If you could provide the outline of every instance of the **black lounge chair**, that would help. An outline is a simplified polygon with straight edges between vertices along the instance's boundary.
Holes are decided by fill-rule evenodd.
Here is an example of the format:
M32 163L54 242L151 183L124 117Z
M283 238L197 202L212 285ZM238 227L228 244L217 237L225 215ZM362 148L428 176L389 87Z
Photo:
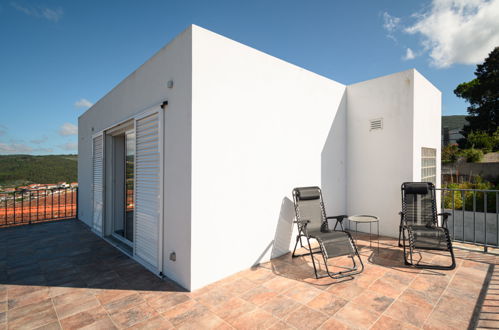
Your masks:
M363 271L364 267L356 246L354 241L349 233L343 230L342 222L346 215L326 217L321 191L319 187L303 187L293 189L293 195L298 233L292 257L296 257L310 255L312 259L316 279L328 276L334 279L355 275ZM339 256L348 256L352 259L353 267L344 267L345 271L331 272L330 273L326 259ZM321 253L325 264L326 274L319 274L316 265L313 254ZM295 253L299 242L302 248L307 249L307 253L296 255ZM337 220L334 230L329 230L328 223L329 218ZM318 248L312 249L310 240L316 240L319 244ZM360 271L354 258L357 257L360 263ZM302 238L306 239L306 247L303 247ZM339 223L342 230L335 230Z
M424 268L448 270L454 269L456 265L451 238L447 226L447 219L450 213L443 213L437 214L435 188L432 183L420 182L407 182L402 184L401 188L402 198L402 204L401 221L399 231L399 246L403 247L405 264L420 268ZM419 264L413 261L414 249L449 251L452 263L448 266ZM438 216L442 216L442 222L440 226L438 220Z

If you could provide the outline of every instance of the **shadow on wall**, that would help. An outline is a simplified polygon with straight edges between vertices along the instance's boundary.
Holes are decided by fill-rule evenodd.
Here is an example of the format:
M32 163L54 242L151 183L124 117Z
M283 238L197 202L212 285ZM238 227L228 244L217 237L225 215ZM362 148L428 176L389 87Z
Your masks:
M289 252L293 228L293 221L295 217L295 213L294 206L293 202L288 198L284 197L281 204L281 208L275 234L273 247L272 249L270 258L275 258L280 256Z
M326 214L330 215L345 214L347 207L346 193L347 181L346 159L347 155L346 108L346 90L343 95L321 153L321 187L325 204Z
M295 216L294 205L292 201L288 197L284 197L282 201L279 216L277 223L274 239L270 242L254 263L253 266L258 265L270 249L271 250L270 259L278 257L289 252L293 228L293 221Z
M346 210L346 140L346 92L345 90L339 105L334 119L329 131L321 153L321 187L325 201L326 210L327 214L345 214ZM295 215L294 204L288 197L284 197L282 201L274 238L267 246L254 263L254 266L259 264L264 257L270 251L270 260L290 252L291 242L293 231L293 222Z

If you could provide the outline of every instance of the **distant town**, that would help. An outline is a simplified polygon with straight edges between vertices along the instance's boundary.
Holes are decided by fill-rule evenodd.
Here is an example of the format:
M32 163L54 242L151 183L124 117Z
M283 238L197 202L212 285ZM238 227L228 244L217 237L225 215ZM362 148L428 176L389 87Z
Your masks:
M65 182L59 182L55 184L39 184L35 183L23 186L15 187L5 187L0 186L0 192L11 192L15 191L32 190L45 190L49 189L66 188L74 188L78 187L78 182L73 182L69 183Z

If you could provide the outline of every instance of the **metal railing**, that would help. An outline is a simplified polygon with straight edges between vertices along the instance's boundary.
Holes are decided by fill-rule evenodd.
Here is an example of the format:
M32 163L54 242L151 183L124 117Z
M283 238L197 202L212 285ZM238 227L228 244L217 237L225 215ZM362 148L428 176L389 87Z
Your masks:
M26 190L4 192L0 192L0 228L5 227L57 220L77 218L78 196L78 187L72 187L70 188L58 188L48 189Z
M490 247L499 247L499 190L458 189L444 188L440 188L436 190L441 192L441 208L442 212L447 212L451 214L448 219L448 225L449 231L453 240L459 242L483 246L485 251Z

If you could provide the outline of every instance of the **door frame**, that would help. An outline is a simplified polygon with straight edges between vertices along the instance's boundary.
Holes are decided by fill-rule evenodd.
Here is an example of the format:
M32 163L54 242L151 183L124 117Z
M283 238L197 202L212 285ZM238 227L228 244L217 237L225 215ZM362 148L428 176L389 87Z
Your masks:
M111 204L111 214L109 217L106 211L103 211L102 218L102 229L101 233L96 233L108 242L141 264L159 277L163 277L164 227L165 216L164 203L164 194L165 190L164 173L164 150L165 142L164 121L165 119L164 112L168 103L165 101L145 109L124 119L120 120L92 135L92 144L93 138L99 135L103 136L103 184L102 191L103 209L107 210L108 204L106 197L108 190L113 188L107 186L107 176L115 173L107 173L106 168L107 161L106 158L107 148L106 147L109 136L116 135L122 130L133 125L133 129L136 135L136 121L156 113L158 113L159 127L159 141L158 145L159 151L160 171L159 176L160 184L158 234L158 254L157 267L146 262L136 255L136 212L134 211L133 219L134 223L134 240L131 245L132 249L132 255L107 237L110 236L116 239L118 235L109 235L111 227L109 221L112 221L114 214L114 208ZM136 173L137 167L135 163L134 170L134 203L136 203L137 181L137 177ZM137 138L135 141L135 147L137 147ZM92 147L92 160L93 158L93 145ZM122 237L117 239L121 241Z

